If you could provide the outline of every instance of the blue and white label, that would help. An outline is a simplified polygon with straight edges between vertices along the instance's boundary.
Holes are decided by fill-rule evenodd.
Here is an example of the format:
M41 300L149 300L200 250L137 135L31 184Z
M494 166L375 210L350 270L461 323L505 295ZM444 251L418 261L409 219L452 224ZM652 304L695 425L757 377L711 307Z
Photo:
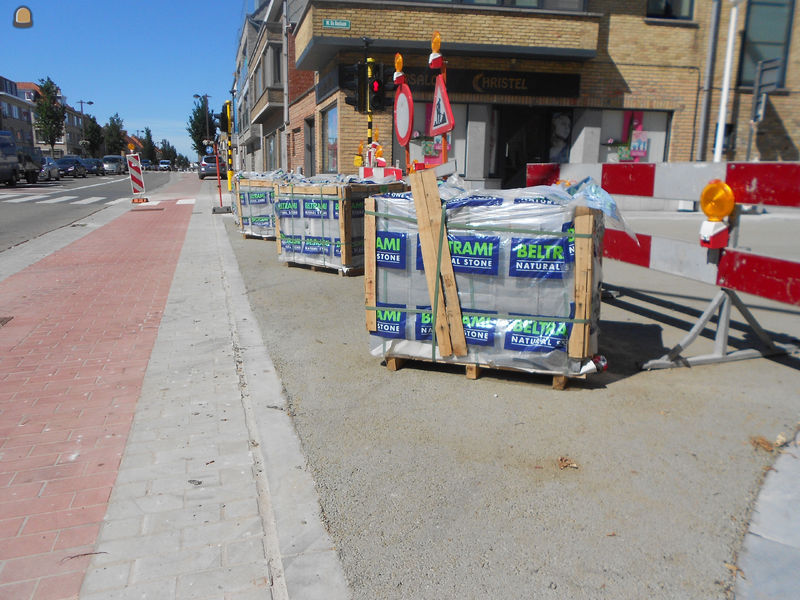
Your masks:
M499 236L464 236L448 235L448 243L454 272L488 275L497 275L499 266L499 254L500 240ZM424 270L424 265L419 237L417 234L417 243L416 266L417 270Z
M267 204L269 200L269 193L262 191L257 192L249 192L249 204Z
M567 344L572 327L572 323L560 321L545 321L525 319L518 319L509 322L508 329L505 334L504 349L513 351L547 353L553 351L566 351Z
M403 233L382 231L377 231L375 240L376 246L376 264L380 267L399 269L406 269L406 261L407 234Z
M274 216L270 215L265 215L263 216L253 216L251 220L253 226L255 227L270 228L274 227Z
M289 252L300 253L303 247L303 241L302 236L298 235L293 235L281 234L281 247L283 251Z
M486 312L486 316L479 314L462 315L462 319L466 341L468 345L489 346L494 346L495 332L497 323L497 319L492 316L494 313L487 311L478 311L474 309L469 309L469 313L481 313Z
M426 305L419 305L415 308L428 312L417 313L415 317L415 340L422 341L432 340L432 318L431 307Z
M574 256L570 256L568 238L543 238L512 238L509 271L509 277L525 277L545 279L562 279L570 263L574 261Z
M472 195L465 197L455 199L447 202L446 205L447 209L451 209L465 207L502 206L503 200L501 197L485 195Z
M316 198L303 198L303 214L305 218L328 219L330 214L329 202L327 200Z
M279 217L296 218L300 218L300 203L298 199L282 199L276 202L275 207L276 213Z
M248 203L248 194L245 192L240 192L239 195L239 200L241 205L247 205Z
M307 236L303 239L302 252L303 254L314 255L325 255L330 256L332 251L332 242L331 238L315 236Z
M375 334L381 337L392 339L405 339L405 333L407 314L405 310L405 305L399 304L392 304L378 303L376 313L376 330Z

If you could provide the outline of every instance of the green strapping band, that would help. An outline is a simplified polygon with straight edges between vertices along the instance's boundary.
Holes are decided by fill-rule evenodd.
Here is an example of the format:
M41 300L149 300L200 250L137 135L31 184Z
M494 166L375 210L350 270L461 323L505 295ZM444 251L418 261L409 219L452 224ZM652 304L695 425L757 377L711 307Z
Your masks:
M538 322L558 322L584 324L591 323L591 319L576 319L564 317L550 317L526 315L517 315L495 314L482 312L462 311L462 316L486 317L498 320L515 321L522 320ZM404 313L411 314L432 314L432 310L428 309L419 309L388 307L384 307L366 306L365 309L370 311L387 310L393 310Z

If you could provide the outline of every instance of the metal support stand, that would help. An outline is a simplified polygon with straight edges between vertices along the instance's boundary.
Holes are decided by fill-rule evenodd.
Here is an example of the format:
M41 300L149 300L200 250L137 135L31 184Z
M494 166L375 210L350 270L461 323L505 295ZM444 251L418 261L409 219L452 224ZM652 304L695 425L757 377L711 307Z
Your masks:
M720 363L790 353L799 350L796 346L788 344L780 344L773 342L735 292L729 289L721 288L695 324L683 339L666 354L660 358L648 361L642 366L642 370L647 370ZM764 346L763 350L749 349L727 352L731 309L731 303L737 308ZM712 318L715 312L719 312L713 353L686 358L680 354L693 343Z

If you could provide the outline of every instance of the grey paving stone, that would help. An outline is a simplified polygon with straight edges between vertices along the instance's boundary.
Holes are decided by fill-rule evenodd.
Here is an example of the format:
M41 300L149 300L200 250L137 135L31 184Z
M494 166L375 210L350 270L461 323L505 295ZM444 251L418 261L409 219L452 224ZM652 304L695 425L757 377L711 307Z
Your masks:
M86 593L82 592L80 596L81 600L175 600L176 596L176 578L169 579L129 586L121 589L111 590L107 590L97 593Z
M136 536L142 534L143 519L140 517L129 517L131 518L109 519L103 522L98 537L99 542L126 538Z
M131 562L124 562L122 563L109 565L89 570L85 576L82 587L83 592L88 593L100 592L106 590L125 587L129 580L131 568Z
M338 557L334 551L309 553L293 556L284 556L283 562L289 597L293 599L312 599L342 600L348 597L347 591L348 587L340 566Z
M177 583L176 599L181 600L205 598L211 594L236 594L259 590L268 595L264 596L269 599L269 576L266 561L245 565L240 565L205 571L179 576Z
M185 549L170 555L149 556L134 560L131 581L137 583L147 581L219 568L222 566L221 559L221 552L219 546L208 546L190 549Z
M256 560L266 559L264 549L264 536L254 536L246 539L227 543L223 547L222 559L225 566L229 566L250 563Z
M182 530L182 543L184 547L190 547L205 543L226 543L254 536L264 536L262 523L260 517L250 517L236 520L222 521L215 523L200 525Z
M180 547L180 531L171 531L148 535L142 535L137 537L106 541L99 544L96 551L101 553L94 556L93 564L99 566L126 561L130 561L140 558L155 555L170 555L178 551Z
M155 534L215 523L220 521L221 505L208 505L195 508L184 507L178 510L169 511L146 515L143 520L142 531L146 535Z

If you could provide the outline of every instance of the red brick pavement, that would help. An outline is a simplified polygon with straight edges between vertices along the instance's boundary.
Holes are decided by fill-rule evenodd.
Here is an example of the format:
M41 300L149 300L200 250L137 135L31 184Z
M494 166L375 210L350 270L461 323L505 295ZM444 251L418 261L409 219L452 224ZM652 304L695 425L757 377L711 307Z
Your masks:
M147 366L185 236L193 206L164 202L154 207L145 204L0 283L0 317L14 317L0 329L0 600L53 600L77 597L115 480Z

